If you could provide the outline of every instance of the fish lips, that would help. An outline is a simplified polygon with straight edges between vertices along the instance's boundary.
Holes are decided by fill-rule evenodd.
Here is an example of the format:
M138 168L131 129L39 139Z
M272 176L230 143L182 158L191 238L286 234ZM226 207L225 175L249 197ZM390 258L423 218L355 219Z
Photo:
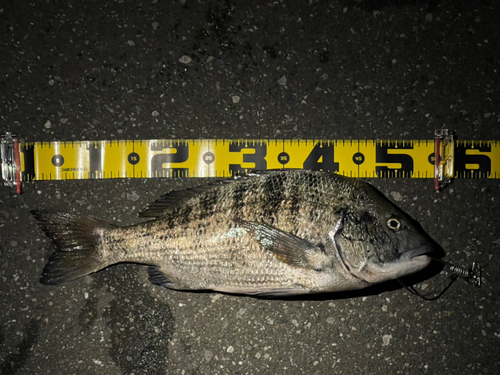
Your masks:
M414 262L420 262L426 266L430 263L431 259L427 254L431 253L433 249L431 245L429 244L424 244L412 250L406 252L402 254L402 258L407 258L403 260L408 260Z
M403 253L397 261L388 263L367 263L362 273L366 281L373 284L391 280L410 275L419 271L428 266L432 259L427 254L432 251L432 247L427 243L416 248Z
M388 273L392 274L392 278L396 278L406 276L417 272L423 269L428 266L431 261L431 257L427 255L432 252L433 248L430 244L426 243L418 247L403 253L397 262L388 264L383 267Z

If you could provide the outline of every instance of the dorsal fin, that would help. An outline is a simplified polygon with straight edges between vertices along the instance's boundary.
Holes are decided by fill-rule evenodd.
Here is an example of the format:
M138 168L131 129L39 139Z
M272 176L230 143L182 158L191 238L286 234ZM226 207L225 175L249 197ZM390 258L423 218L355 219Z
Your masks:
M283 170L276 169L278 170L269 170L263 171L255 170L251 170L246 173L238 173L232 177L219 180L205 185L178 191L173 191L161 196L154 202L147 206L143 211L139 213L139 217L155 218L159 216L166 210L176 205L181 201L185 199L188 199L196 195L212 189L223 184L234 183L234 182L257 177L267 174L272 174Z
M161 196L154 202L149 205L141 212L139 214L140 217L145 217L154 218L159 216L166 210L174 206L183 200L188 199L196 195L204 192L211 189L221 184L217 182L206 185L190 188L183 190L176 191L172 191L166 194Z

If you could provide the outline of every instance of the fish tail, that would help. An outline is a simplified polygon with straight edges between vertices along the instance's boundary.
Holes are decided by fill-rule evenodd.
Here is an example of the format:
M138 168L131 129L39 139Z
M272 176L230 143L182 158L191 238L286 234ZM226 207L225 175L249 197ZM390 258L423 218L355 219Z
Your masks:
M96 240L100 236L95 230L99 227L110 227L112 225L102 221L85 217L81 217L75 214L43 209L31 211L41 228L49 238L51 238L56 246L56 250L51 256L43 271L40 281L42 284L55 285L77 279L99 270L107 266L106 262L98 256L96 245Z

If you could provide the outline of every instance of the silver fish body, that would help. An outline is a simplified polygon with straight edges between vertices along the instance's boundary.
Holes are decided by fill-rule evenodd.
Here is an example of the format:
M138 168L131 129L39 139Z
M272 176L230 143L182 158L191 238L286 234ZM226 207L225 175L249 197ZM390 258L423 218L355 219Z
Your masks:
M47 284L57 284L84 276L115 263L132 262L150 265L148 272L152 283L179 290L212 290L230 293L275 296L338 291L358 289L419 271L429 264L430 240L412 220L365 182L326 172L302 171L275 171L237 178L231 182L164 195L141 215L155 219L127 227L119 227L97 220L66 213L44 210L32 211L42 228L55 242L57 249L43 271L41 282Z

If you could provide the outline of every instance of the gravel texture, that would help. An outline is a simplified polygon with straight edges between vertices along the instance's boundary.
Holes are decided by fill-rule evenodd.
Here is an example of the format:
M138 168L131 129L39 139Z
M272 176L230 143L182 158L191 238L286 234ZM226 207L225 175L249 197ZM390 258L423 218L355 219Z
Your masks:
M42 141L67 140L178 138L235 138L432 139L435 128L452 127L461 139L500 139L498 29L499 7L497 1L382 1L166 1L145 1L4 1L0 6L0 132L15 131L24 139ZM41 374L496 374L500 373L500 303L498 299L500 259L500 180L457 180L441 193L434 193L432 180L379 179L371 182L417 220L447 253L446 259L463 266L479 260L484 268L484 286L477 290L459 279L438 301L423 301L395 283L365 291L290 300L267 300L210 293L182 293L150 285L143 265L121 264L60 287L43 286L37 281L53 246L38 229L28 210L42 207L74 211L124 225L135 223L140 209L166 191L198 185L200 180L147 180L63 181L26 183L21 197L8 188L0 188L0 374ZM428 272L415 285L423 293L437 293L447 285L446 275Z

